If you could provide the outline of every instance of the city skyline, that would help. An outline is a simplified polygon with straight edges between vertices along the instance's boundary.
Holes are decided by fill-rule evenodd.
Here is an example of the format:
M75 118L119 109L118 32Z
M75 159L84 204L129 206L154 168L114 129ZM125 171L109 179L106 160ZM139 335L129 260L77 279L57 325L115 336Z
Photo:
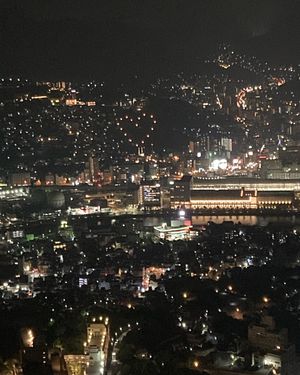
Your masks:
M300 96L299 1L295 0L110 0L52 0L0 1L0 362L0 375L300 375Z

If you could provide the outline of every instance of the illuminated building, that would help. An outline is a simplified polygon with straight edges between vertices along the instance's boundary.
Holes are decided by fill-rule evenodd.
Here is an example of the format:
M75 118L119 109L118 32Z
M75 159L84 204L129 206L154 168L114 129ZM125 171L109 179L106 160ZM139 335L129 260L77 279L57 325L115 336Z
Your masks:
M154 181L150 182L142 182L142 183L139 188L138 197L138 203L146 209L149 208L160 208L160 184Z
M84 343L85 351L90 357L91 367L91 371L94 370L95 372L95 367L99 369L98 374L104 374L106 364L108 347L110 339L108 322L108 318L103 318L102 315L99 319L104 322L98 323L92 323L87 326L87 343ZM89 373L89 369L87 369L87 374Z
M248 339L251 345L257 348L267 350L275 350L279 348L283 348L287 346L288 342L288 333L286 329L279 330L281 331L276 330L274 319L270 316L263 316L260 324L253 324L248 327Z
M294 194L289 192L268 192L246 191L243 189L238 190L192 190L191 197L190 207L194 209L207 209L211 208L218 209L249 209L268 208L283 207L281 206L289 207L293 204L294 198Z
M194 190L238 190L244 188L246 192L247 190L268 191L286 191L293 192L300 191L300 180L280 180L275 179L271 180L252 178L243 178L228 177L230 178L210 179L199 179L193 178L193 181L191 189Z
M136 185L132 185L128 186L124 185L125 186L106 186L97 192L91 193L85 195L84 199L87 204L95 204L99 207L85 207L84 210L90 210L95 212L101 208L108 208L106 207L115 208L121 207L136 206L138 203L138 191Z
M88 161L85 163L84 178L85 182L87 182L91 183L96 182L97 179L99 175L99 164L97 159L93 157L89 157Z
M54 86L55 86L56 89L64 91L66 89L67 85L65 81L59 81L57 82L56 82Z
M1 187L0 190L0 199L14 199L28 197L29 193L29 188L27 187L10 188L6 187Z
M261 191L257 193L257 203L259 208L272 208L282 206L291 207L294 203L295 194L293 192L283 191L284 192L278 191L273 192L271 191Z
M87 101L86 104L88 106L95 106L96 104L96 102L94 101Z
M29 173L25 172L21 173L12 173L10 176L10 185L13 186L29 186L31 183L31 178Z
M75 374L79 374L79 375L88 373L86 371L88 366L89 360L87 356L85 355L79 355L69 354L63 356L64 361L66 368L66 373ZM62 366L59 360L59 364L58 366L60 370Z
M227 166L227 160L223 158L224 159L213 159L210 165L210 169L214 171L222 170L226 170Z
M55 184L55 176L51 174L47 174L45 177L45 184L47 185L51 185Z
M168 186L163 186L161 190L161 208L171 208L175 209L181 207L196 209L252 209L265 208L288 207L293 206L298 191L300 191L300 180L294 182L287 180L263 180L246 178L237 179L239 178L215 179L214 180L208 179L196 179L189 176L185 176L180 180L171 181Z
M220 141L221 148L224 150L227 158L230 159L232 150L232 139L230 138L222 137Z
M145 179L148 180L153 180L158 178L159 172L158 165L154 163L148 163L144 165Z
M191 176L184 176L179 180L170 181L169 185L170 193L170 203L172 208L176 208L181 207L188 206L190 201L191 188L192 178Z
M145 147L140 146L137 148L137 152L138 156L143 156L141 157L145 156Z
M238 190L214 190L210 191L206 190L193 190L191 193L190 207L194 209L207 209L211 208L216 209L216 208L225 209L247 209L268 208L272 208L281 206L285 206L289 207L293 204L294 194L289 192L268 192L246 191L243 189Z
M66 99L66 105L69 106L75 106L79 103L78 102L76 98L72 98L70 99Z
M59 191L52 191L47 194L47 200L48 206L54 209L59 209L65 206L65 197L63 192Z
M112 168L105 170L101 173L102 177L102 181L103 185L108 185L112 183L113 179L114 175L113 177L113 172Z
M153 290L153 283L151 283L151 276L154 275L157 281L159 279L165 274L166 270L165 268L159 267L149 267L145 268L144 266L143 270L142 277L143 278L142 285L145 291L149 290L150 286Z
M165 223L164 222L161 226L155 227L154 228L154 232L157 237L163 240L171 241L182 240L188 240L192 238L197 235L197 232L191 230L192 228L191 224L189 220L183 221L185 220L173 220L172 219L170 227Z
M163 209L170 209L171 205L170 194L170 189L167 187L161 186L160 203L160 207Z
M85 277L79 277L79 281L78 284L80 288L83 286L87 286L88 284L88 279Z
M219 158L221 157L225 157L229 159L231 157L232 147L232 139L225 134L218 134L213 137L210 135L205 135L197 136L197 140L189 142L188 150L191 155L200 157L204 159L215 157Z
M66 243L59 241L54 241L53 245L53 249L54 251L59 250L66 250L67 248L67 247Z
M248 340L250 344L255 351L254 358L256 357L257 361L261 361L264 366L271 366L275 371L275 373L296 375L296 354L294 345L290 345L288 341L288 330L286 329L277 330L273 317L269 316L263 316L261 322L257 324L251 324L248 328Z
M257 208L257 197L250 195L243 194L242 190L233 190L229 191L223 190L216 191L196 190L191 191L191 199L190 204L191 208L203 209L208 208L219 208L221 209L226 208L239 209L237 208L253 209Z

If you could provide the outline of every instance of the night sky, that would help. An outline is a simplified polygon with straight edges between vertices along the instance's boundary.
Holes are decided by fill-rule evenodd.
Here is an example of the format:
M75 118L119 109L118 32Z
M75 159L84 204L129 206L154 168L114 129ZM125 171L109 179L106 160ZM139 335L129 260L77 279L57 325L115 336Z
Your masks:
M300 55L300 33L299 26L300 2L296 0L202 0L80 0L9 0L0 2L0 51L0 75L22 75L30 78L55 79L80 79L120 77L136 74L142 76L171 73L180 70L196 70L200 60L215 50L219 42L229 42L241 50L275 62L298 62Z

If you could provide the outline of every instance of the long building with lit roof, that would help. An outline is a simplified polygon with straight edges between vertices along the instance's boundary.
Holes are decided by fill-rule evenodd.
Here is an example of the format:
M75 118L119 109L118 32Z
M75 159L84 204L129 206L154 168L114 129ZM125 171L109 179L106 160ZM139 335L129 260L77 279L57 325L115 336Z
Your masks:
M300 180L270 180L251 178L238 178L232 177L216 179L197 179L190 176L184 176L181 180L177 181L170 186L170 208L184 207L194 209L252 209L285 207L292 208L300 197Z

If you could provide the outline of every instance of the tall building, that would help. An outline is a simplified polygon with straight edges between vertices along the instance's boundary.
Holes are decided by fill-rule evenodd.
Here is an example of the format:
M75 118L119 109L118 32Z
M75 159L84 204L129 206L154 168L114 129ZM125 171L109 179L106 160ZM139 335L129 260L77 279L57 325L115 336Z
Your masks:
M295 375L298 373L296 369L296 354L294 345L289 344L288 337L288 333L287 329L277 329L273 317L267 315L263 315L260 323L252 324L248 327L248 340L254 351L254 361L265 366L272 366L274 374L289 375Z
M171 206L174 207L182 207L189 206L189 204L191 196L191 192L192 176L184 176L179 180L170 181L170 196Z
M222 149L223 149L225 153L227 159L230 159L232 150L232 139L230 138L222 137L220 141L221 150Z
M29 173L27 172L24 172L20 173L12 173L9 177L9 182L11 186L29 186L31 183L31 178Z
M139 188L138 197L138 203L146 209L156 208L160 208L161 202L161 189L160 184L155 181L143 181L140 186Z
M99 164L98 160L94 157L90 157L88 163L90 177L90 181L93 182L95 182L97 180L99 172Z

